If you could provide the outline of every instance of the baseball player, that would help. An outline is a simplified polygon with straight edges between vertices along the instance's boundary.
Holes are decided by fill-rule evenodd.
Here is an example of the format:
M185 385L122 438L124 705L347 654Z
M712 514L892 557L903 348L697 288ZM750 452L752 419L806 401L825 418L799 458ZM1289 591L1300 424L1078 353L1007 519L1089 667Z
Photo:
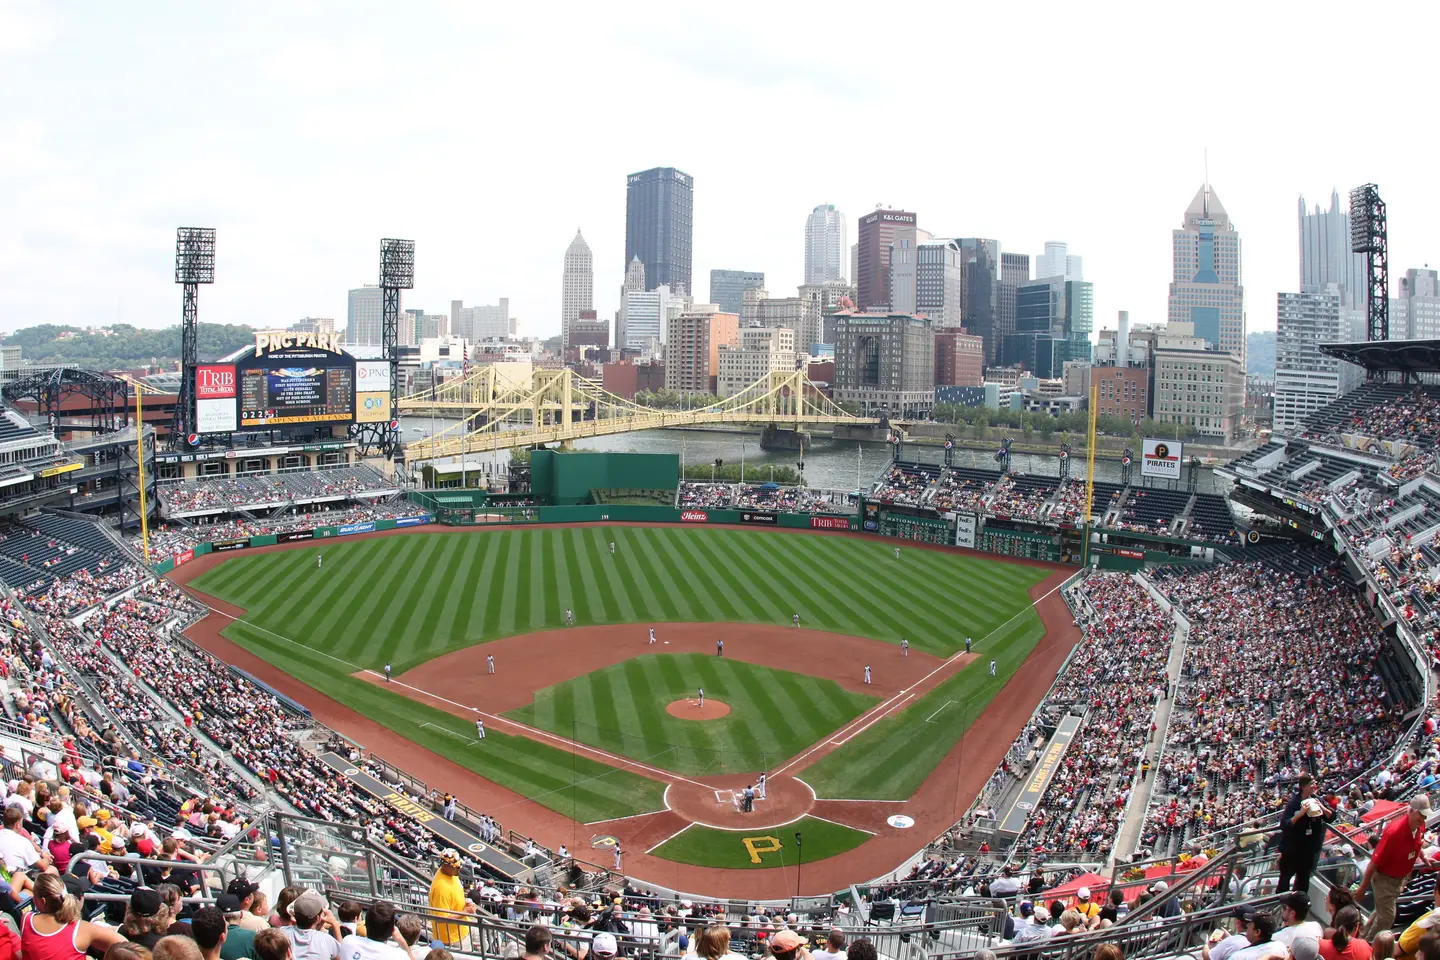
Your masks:
M485 740L486 734L483 719L476 719L476 731L478 740Z
M724 647L724 643L723 639L716 641L716 653L717 657L723 656Z
M872 684L871 666L867 664L864 668L864 684Z
M767 775L763 771L757 782L758 797L761 801L766 799L766 791Z
M652 626L649 630L648 644L656 644L655 630Z
M894 558L898 561L900 558L900 548L896 547L894 550Z
M323 565L323 553L317 553L317 569L320 569Z
M487 663L487 672L492 675L496 673L494 655L487 655L486 661Z
M704 701L705 697L703 688L698 688L698 705L699 709L703 709L704 705Z
M793 615L792 620L793 625L797 628L800 624L800 616L798 612Z
M968 655L971 651L973 640L967 636L965 643L965 650Z
M574 619L573 612L570 608L566 608L564 615L564 621L565 625L574 625Z
M387 682L391 682L391 675L392 669L391 665L388 661L384 666L384 672Z
M992 659L989 664L989 676L994 677L996 676L996 661Z
M622 860L623 852L618 840L613 848L614 864L614 872L618 873L622 872Z
M902 637L901 647L902 649L902 657L908 657L909 644L907 638Z
M609 551L612 556L615 554L615 544L612 540L609 544Z

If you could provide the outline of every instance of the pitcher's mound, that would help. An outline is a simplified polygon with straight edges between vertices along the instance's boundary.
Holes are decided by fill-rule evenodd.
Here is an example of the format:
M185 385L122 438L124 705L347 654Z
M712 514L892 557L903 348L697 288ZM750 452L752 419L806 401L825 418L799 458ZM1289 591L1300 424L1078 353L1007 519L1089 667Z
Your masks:
M667 713L678 718L690 720L712 720L721 718L728 715L731 711L729 705L707 697L702 708L699 704L698 699L684 699L674 701L667 705Z

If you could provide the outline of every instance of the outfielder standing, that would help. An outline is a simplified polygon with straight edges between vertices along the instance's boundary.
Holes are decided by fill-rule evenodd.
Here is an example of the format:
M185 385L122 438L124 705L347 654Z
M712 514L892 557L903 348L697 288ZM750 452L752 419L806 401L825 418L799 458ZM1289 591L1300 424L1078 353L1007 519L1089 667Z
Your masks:
M391 672L392 670L391 665L388 661L384 666L384 672L387 682L391 682Z
M615 544L612 540L609 544L609 551L612 556L615 554Z
M487 655L486 662L487 660L487 672L492 675L496 673L494 655Z
M902 656L908 657L908 653L909 645L907 638L902 637L902 641L901 645L902 651Z
M716 656L723 656L724 647L724 643L723 639L721 640L717 640L716 645Z
M992 659L989 664L989 676L993 677L996 676L996 661Z
M871 667L867 663L864 668L864 684L872 684Z
M317 569L321 568L323 564L323 553L317 553Z
M652 626L649 630L648 644L655 644L656 642L655 632Z

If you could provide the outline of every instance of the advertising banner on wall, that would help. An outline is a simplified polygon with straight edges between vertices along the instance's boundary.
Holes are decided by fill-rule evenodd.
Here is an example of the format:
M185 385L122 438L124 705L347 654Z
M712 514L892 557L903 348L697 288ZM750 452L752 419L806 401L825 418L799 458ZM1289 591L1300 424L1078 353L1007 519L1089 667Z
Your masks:
M955 545L961 547L972 549L976 549L976 540L977 518L974 513L956 513L956 536Z
M851 518L844 516L835 516L815 515L810 518L812 529L843 530L848 530Z
M390 418L390 399L391 389L389 364L385 362L369 361L356 361L356 421L362 423L387 422Z
M747 511L741 513L740 518L742 523L765 525L778 525L778 515L772 512L751 512Z
M314 539L314 530L300 530L294 531L283 532L276 534L277 543L295 542Z
M1143 438L1141 476L1178 481L1181 477L1183 442L1145 438Z
M237 390L236 369L235 365L198 365L196 369L196 430L201 434L234 432L237 428Z

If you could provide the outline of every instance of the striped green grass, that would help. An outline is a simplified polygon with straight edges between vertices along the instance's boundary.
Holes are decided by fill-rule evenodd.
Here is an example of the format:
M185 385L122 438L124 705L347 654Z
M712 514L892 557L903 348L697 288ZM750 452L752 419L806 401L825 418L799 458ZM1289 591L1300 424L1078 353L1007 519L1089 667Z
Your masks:
M664 784L534 740L489 729L485 740L476 742L474 723L354 677L322 655L241 620L224 630L226 636L374 721L452 761L572 819L584 823L662 810ZM404 768L405 756L390 756L386 758ZM487 810L504 823L505 810Z
M834 856L854 848L870 839L870 834L835 822L812 817L805 817L796 822L781 827L724 830L697 824L692 825L651 851L655 856L674 861L716 868L752 869L789 868ZM797 848L794 836L799 831L801 842Z
M644 655L538 691L533 703L506 713L509 718L660 767L691 776L767 770L859 715L880 699L848 691L833 681L704 654L680 653ZM702 687L708 700L718 700L732 708L728 716L702 722L671 716L665 708L676 700L692 700Z
M909 799L955 745L976 718L981 715L1043 637L1045 628L1034 608L1028 608L974 647L979 657L924 695L866 729L799 774L821 798L897 800ZM989 676L989 660L996 660L996 677Z
M360 667L378 668L391 661L397 673L433 657L486 640L561 626L565 608L573 609L578 624L685 621L787 623L798 611L804 626L898 643L904 635L915 649L946 656L963 646L966 635L979 639L1030 604L1026 589L1044 577L1045 571L964 554L905 547L896 561L890 544L857 538L678 527L660 528L526 528L411 535L344 542L266 555L236 556L194 581L198 588L247 608L251 621ZM324 570L316 570L315 554L324 549Z
M726 529L616 527L479 530L328 542L308 548L230 558L193 582L196 588L248 609L246 617L225 631L236 642L361 713L501 784L583 822L659 809L662 786L656 781L581 760L570 753L529 739L490 734L484 751L465 746L455 735L471 729L467 722L350 676L392 662L396 673L447 652L497 638L560 626L566 608L574 609L578 624L742 621L787 624L797 611L804 626L898 643L903 635L918 650L948 656L974 636L979 653L1000 655L1003 681L1030 649L1009 651L1015 622L1027 621L1040 630L1026 590L1046 572L967 554L904 548L896 561L892 544L854 538ZM834 757L856 757L856 776L835 775L822 796L864 796L920 780L953 744L950 728L908 722L919 705L859 736L819 766L840 764ZM316 569L316 553L324 550L324 569Z

